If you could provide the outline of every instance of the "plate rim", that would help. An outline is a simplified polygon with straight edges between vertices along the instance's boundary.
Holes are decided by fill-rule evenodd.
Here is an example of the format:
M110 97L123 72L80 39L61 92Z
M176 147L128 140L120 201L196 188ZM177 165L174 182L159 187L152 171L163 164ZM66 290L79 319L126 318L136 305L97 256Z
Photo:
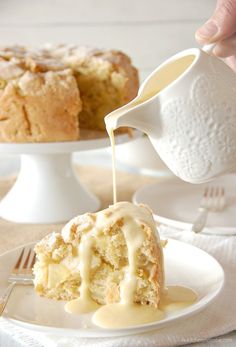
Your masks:
M11 154L47 154L68 153L81 151L94 150L111 146L108 134L105 136L100 138L84 139L73 141L43 142L27 142L21 143L11 142L0 142L0 154L4 153ZM138 130L134 130L131 137L128 133L115 134L115 140L117 145L125 143L141 137L142 133ZM103 133L106 134L106 131Z
M168 237L168 241L187 247L193 248L209 257L214 261L221 273L222 279L220 286L208 299L204 304L198 305L199 301L194 304L198 308L190 311L186 310L180 317L168 317L165 319L158 321L130 327L113 329L105 329L98 327L89 329L81 328L69 328L55 327L38 324L8 317L4 315L1 317L5 320L21 328L31 331L35 331L39 333L46 333L50 335L61 336L68 336L94 338L115 337L147 332L153 330L157 330L163 327L168 327L177 321L177 323L185 319L198 313L206 308L211 304L214 303L217 298L222 291L225 285L225 273L223 268L215 257L198 247L189 243ZM2 257L28 246L34 245L37 241L29 242L16 247L5 252L0 255L0 261Z

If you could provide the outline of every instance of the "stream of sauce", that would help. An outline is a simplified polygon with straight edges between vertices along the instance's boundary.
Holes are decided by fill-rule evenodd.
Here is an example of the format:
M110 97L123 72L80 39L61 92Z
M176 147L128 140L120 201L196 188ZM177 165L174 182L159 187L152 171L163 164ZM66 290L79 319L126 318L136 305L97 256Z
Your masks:
M115 147L115 143L114 130L111 128L107 129L110 140L112 153L112 178L113 196L113 204L117 203L117 187L116 170L116 162Z

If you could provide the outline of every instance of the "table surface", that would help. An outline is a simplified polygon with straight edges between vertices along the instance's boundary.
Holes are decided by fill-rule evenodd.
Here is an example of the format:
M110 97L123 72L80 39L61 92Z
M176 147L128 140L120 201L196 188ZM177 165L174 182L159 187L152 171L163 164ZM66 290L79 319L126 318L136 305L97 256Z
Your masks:
M75 161L79 159L80 166L76 166L80 179L90 190L98 196L102 203L102 208L112 203L112 185L110 165L110 154L105 150L96 151L96 161L92 151L85 155L75 157ZM53 230L58 231L62 228L62 224L54 225L33 225L21 224L21 225L0 219L0 254L4 252L27 242L35 241L41 238L45 235ZM134 173L119 171L117 183L118 183L118 200L131 200L134 192L139 188L147 184L170 178L141 176ZM19 158L15 157L5 157L4 164L0 164L0 198L6 193L15 180L16 174L19 168ZM217 346L232 347L236 345L236 331L204 342L194 344L194 346L205 347ZM99 162L100 166L96 166L96 175L94 175L94 167L90 164L97 165ZM121 164L117 169L124 169ZM24 228L24 233L18 232Z

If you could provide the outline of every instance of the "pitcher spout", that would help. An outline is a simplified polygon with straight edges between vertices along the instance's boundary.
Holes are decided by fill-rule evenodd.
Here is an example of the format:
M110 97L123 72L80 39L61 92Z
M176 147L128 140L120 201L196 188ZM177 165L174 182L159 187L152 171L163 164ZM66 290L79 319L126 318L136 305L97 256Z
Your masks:
M147 134L152 136L155 131L157 127L158 118L157 114L158 110L158 104L157 100L149 100L145 102L141 102L140 100L136 99L128 104L116 110L109 114L105 118L105 122L107 130L114 130L121 127L129 127L137 129Z

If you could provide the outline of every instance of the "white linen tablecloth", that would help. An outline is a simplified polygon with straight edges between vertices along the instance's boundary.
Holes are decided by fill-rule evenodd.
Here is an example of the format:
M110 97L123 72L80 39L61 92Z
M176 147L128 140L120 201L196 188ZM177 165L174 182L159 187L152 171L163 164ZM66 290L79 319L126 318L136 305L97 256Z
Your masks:
M129 347L133 346L138 347L177 346L189 344L193 342L198 342L225 334L236 329L236 260L236 236L218 236L199 234L197 235L187 231L178 231L172 228L161 226L161 238L166 238L170 237L179 240L190 243L206 251L215 257L223 267L225 272L225 287L214 303L201 312L187 319L169 327L142 334L123 337L109 338L74 338L51 336L47 336L43 334L34 334L24 329L17 327L3 319L0 322L0 347L32 347L99 347ZM215 340L218 346L226 346L228 341L227 338L222 337ZM7 336L10 337L11 344L7 344ZM201 278L200 281L205 280Z

